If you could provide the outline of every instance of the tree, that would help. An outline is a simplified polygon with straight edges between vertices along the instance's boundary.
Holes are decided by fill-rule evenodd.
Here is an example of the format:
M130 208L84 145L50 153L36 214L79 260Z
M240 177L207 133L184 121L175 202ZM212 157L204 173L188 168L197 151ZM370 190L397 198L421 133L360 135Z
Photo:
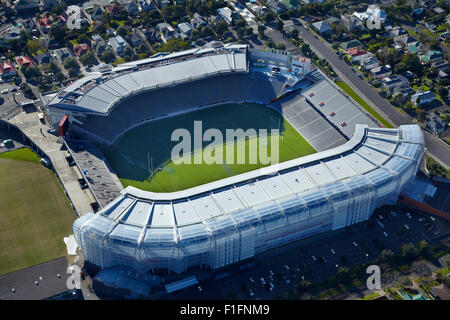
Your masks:
M77 76L77 71L73 69L70 69L68 75L69 73L69 77L73 78Z
M271 21L275 20L276 17L274 12L270 11L266 13L263 16L263 20L267 23L271 22Z
M65 42L64 41L65 37L68 32L68 30L66 26L63 26L58 23L53 23L50 28L49 33L52 38L61 44Z
M291 37L295 39L298 39L299 33L300 32L296 29L293 29L290 34Z
M263 25L258 25L258 34L262 37L264 37L265 26Z
M283 30L284 25L283 21L279 20L277 20L276 26L279 31Z
M286 48L286 47L283 43L279 43L276 45L276 49L281 50L285 50Z
M430 254L431 253L431 249L428 243L424 240L421 241L416 244L416 246L418 254L422 256L426 256Z
M441 86L438 90L438 94L439 94L441 98L446 99L447 99L448 93L449 92L447 88L442 86L442 88Z
M395 258L395 256L394 252L388 249L383 249L385 250L382 250L378 258L378 260L379 262L392 263Z
M79 67L77 63L73 58L69 57L67 57L64 61L63 65L65 69L69 70L70 69L77 69Z
M122 26L120 26L117 30L117 34L123 37L125 37L128 33L127 29Z
M27 43L27 48L29 52L30 53L34 55L35 54L36 54L40 47L39 40L28 40Z
M426 111L423 109L417 108L416 111L416 113L418 121L422 122L426 121Z
M98 62L93 52L91 50L80 57L80 61L86 66L90 65L94 65L98 64Z
M410 244L405 244L401 246L401 256L406 260L411 260L417 257L417 251L414 245Z
M224 21L220 21L215 25L215 29L216 33L220 36L224 36L223 35L228 29L228 24Z
M183 40L178 38L174 38L169 40L158 49L158 51L167 52L176 52L186 50L190 48L191 47L188 41L183 41Z
M114 54L111 49L108 49L104 51L101 57L101 60L107 63L109 63L113 62L116 58Z

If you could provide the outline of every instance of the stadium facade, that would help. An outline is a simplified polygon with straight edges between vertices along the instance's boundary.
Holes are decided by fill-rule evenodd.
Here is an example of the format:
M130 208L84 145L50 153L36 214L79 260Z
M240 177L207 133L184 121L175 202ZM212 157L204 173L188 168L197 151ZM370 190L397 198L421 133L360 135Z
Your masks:
M375 209L386 204L395 204L400 193L413 182L424 152L424 137L418 125L407 125L394 129L377 129L358 126L353 138L345 144L329 150L289 161L261 170L253 171L182 191L170 193L153 193L129 187L123 190L120 196L97 213L89 213L76 220L73 226L75 238L87 261L102 268L118 265L129 266L140 272L164 270L180 273L191 267L207 267L214 270L252 257L256 254L270 249L314 234L342 228L367 220Z
M414 179L424 153L424 142L422 130L416 125L402 126L396 129L370 128L366 125L357 125L352 138L345 144L318 153L181 191L170 193L153 193L130 187L125 188L118 197L95 213L88 213L75 221L73 227L75 239L81 248L86 261L101 268L116 266L129 266L140 272L163 270L180 274L192 267L205 267L214 270L252 257L256 254L293 241L319 233L342 228L367 220L375 209L386 204L395 204L398 196ZM69 121L71 132L109 145L126 131L144 122L222 103L237 102L253 102L264 104L277 100L280 96L301 87L302 79L308 79L309 60L295 57L284 51L269 50L263 51L251 50L245 45L230 45L197 49L155 56L148 59L127 63L114 68L101 67L57 93L42 98L51 124L56 127L65 115Z

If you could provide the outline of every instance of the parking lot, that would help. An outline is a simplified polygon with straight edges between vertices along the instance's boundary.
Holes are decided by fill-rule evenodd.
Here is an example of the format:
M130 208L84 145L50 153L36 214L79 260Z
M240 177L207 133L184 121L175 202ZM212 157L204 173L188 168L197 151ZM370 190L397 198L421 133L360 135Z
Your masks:
M0 83L0 117L4 118L9 116L11 114L17 109L20 109L20 105L17 104L16 101L21 101L19 96L24 95L19 91L18 87L13 84L9 83L4 83Z
M200 284L201 290L196 286L172 294L167 298L178 299L223 299L227 298L242 299L272 299L294 289L302 278L308 281L317 282L334 275L340 266L350 267L370 261L378 256L384 248L398 252L402 244L419 242L425 239L431 246L433 233L426 230L437 223L446 226L444 232L448 233L450 229L449 223L429 216L417 214L413 212L408 216L406 211L396 208L392 210L380 210L381 219L376 212L368 223L361 223L343 231L333 232L316 241L306 239L290 245L288 249L281 247L259 255L254 258L255 263L253 267L243 270L226 271L224 278L219 280L207 280Z

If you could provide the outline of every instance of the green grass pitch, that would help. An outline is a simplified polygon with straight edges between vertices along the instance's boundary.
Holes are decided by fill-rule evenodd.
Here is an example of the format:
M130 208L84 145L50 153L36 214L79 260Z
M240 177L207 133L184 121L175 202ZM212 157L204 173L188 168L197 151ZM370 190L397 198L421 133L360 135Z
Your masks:
M72 233L72 224L75 219L74 212L67 199L57 178L53 172L39 163L39 157L29 149L24 148L1 154L0 156L0 275L51 260L65 255L66 249L62 238Z
M259 139L257 135L245 140L246 150L246 164L176 164L170 161L171 150L178 141L172 142L170 138L173 131L178 128L185 128L191 132L193 138L193 121L201 120L203 125L203 132L209 128L217 128L225 135L225 130L239 128L246 130L250 128L259 129L280 129L279 152L279 163L317 152L278 112L265 106L248 103L244 104L227 104L145 124L126 133L113 145L103 149L104 154L125 187L130 185L145 190L156 192L172 192L182 190L218 180L260 168L266 166L259 161L255 164L248 163L248 147L251 139ZM195 150L191 156L195 156L200 152L205 153L207 149L203 148L210 142L205 142L202 150ZM271 144L268 138L267 153L271 153ZM237 144L235 144L235 160L237 157ZM154 175L149 174L153 168Z

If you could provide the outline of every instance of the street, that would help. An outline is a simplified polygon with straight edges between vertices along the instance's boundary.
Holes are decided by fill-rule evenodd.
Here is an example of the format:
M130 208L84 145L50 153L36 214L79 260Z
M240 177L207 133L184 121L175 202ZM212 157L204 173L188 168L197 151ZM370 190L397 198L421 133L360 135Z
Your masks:
M320 57L326 59L331 65L340 78L344 80L354 91L366 101L383 117L397 126L414 123L414 118L405 113L400 112L387 101L379 95L377 91L366 82L358 77L354 70L342 60L327 46L320 40L302 26L294 24L291 21L284 26L288 25L299 31L299 37L303 38L304 42L309 44L311 49ZM450 149L443 141L424 130L426 151L442 164L449 168L450 166ZM284 43L288 51L292 50L293 45L286 39L282 35L278 30L271 29L265 33L269 37L276 43Z

